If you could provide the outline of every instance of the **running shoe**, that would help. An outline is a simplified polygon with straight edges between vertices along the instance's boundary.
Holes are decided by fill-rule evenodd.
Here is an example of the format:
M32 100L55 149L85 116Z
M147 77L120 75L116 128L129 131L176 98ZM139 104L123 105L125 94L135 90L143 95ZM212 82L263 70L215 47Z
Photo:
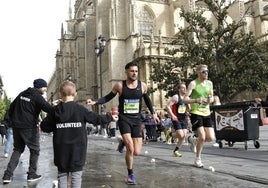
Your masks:
M173 154L174 157L182 157L182 154L179 153L179 151L174 151Z
M134 175L135 174L130 174L126 180L126 183L129 185L136 185L136 179Z
M202 163L200 158L197 158L194 163L195 166L199 168L203 168L204 164L203 166L203 163Z

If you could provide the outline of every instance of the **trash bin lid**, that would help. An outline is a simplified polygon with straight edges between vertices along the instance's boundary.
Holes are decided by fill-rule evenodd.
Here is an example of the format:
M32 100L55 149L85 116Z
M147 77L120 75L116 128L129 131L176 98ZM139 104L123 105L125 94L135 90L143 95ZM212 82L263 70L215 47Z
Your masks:
M242 102L226 103L228 104L218 105L212 105L210 108L211 110L218 109L235 108L245 108L252 107L256 107L259 105L254 101L242 101Z

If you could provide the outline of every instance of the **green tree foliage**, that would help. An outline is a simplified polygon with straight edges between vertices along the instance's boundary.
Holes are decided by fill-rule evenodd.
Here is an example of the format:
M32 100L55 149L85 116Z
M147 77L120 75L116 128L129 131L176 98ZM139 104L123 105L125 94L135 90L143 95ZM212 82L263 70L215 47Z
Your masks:
M204 10L198 10L194 12L187 12L182 9L180 16L187 22L187 27L181 28L176 38L173 43L174 49L166 49L166 53L172 57L163 62L152 62L152 68L151 79L158 84L158 88L167 91L167 97L172 94L173 86L180 81L188 81L197 77L193 69L199 64L206 64L209 68L209 78L214 84L214 89L221 99L226 102L231 101L232 98L243 90L250 90L254 91L263 90L268 82L267 50L267 46L262 44L257 43L256 39L252 33L246 33L244 29L245 24L244 20L228 22L228 10L229 6L223 6L222 1L218 2L210 0L204 0L205 4L216 20L216 24L213 24L203 16Z
M6 112L9 108L11 101L5 97L5 98L0 100L0 120L1 122L4 118Z

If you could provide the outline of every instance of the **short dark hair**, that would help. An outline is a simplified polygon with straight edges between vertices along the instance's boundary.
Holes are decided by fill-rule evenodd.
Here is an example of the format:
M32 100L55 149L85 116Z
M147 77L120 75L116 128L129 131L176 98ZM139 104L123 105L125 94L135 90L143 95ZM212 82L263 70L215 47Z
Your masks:
M138 68L138 64L135 62L130 62L125 65L125 70L126 70L133 66L137 66Z
M181 83L177 84L177 88L178 90L181 86L182 85L186 85L186 83L184 82L179 82Z

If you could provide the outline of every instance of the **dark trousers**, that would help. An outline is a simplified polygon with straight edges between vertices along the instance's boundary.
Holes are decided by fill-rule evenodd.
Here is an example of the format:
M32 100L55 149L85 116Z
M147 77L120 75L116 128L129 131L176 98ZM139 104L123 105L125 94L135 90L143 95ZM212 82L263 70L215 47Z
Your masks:
M153 138L153 125L151 125L145 124L146 134L147 138L150 140L154 139Z
M111 137L115 137L116 129L117 128L111 128L110 131L110 135Z
M35 128L29 129L25 129L13 128L14 147L13 152L4 175L6 175L12 177L13 173L19 162L19 159L21 155L24 151L26 146L29 148L30 154L29 164L28 175L31 175L36 174L37 166L40 150L40 141L39 143L40 134L38 129L37 127Z

